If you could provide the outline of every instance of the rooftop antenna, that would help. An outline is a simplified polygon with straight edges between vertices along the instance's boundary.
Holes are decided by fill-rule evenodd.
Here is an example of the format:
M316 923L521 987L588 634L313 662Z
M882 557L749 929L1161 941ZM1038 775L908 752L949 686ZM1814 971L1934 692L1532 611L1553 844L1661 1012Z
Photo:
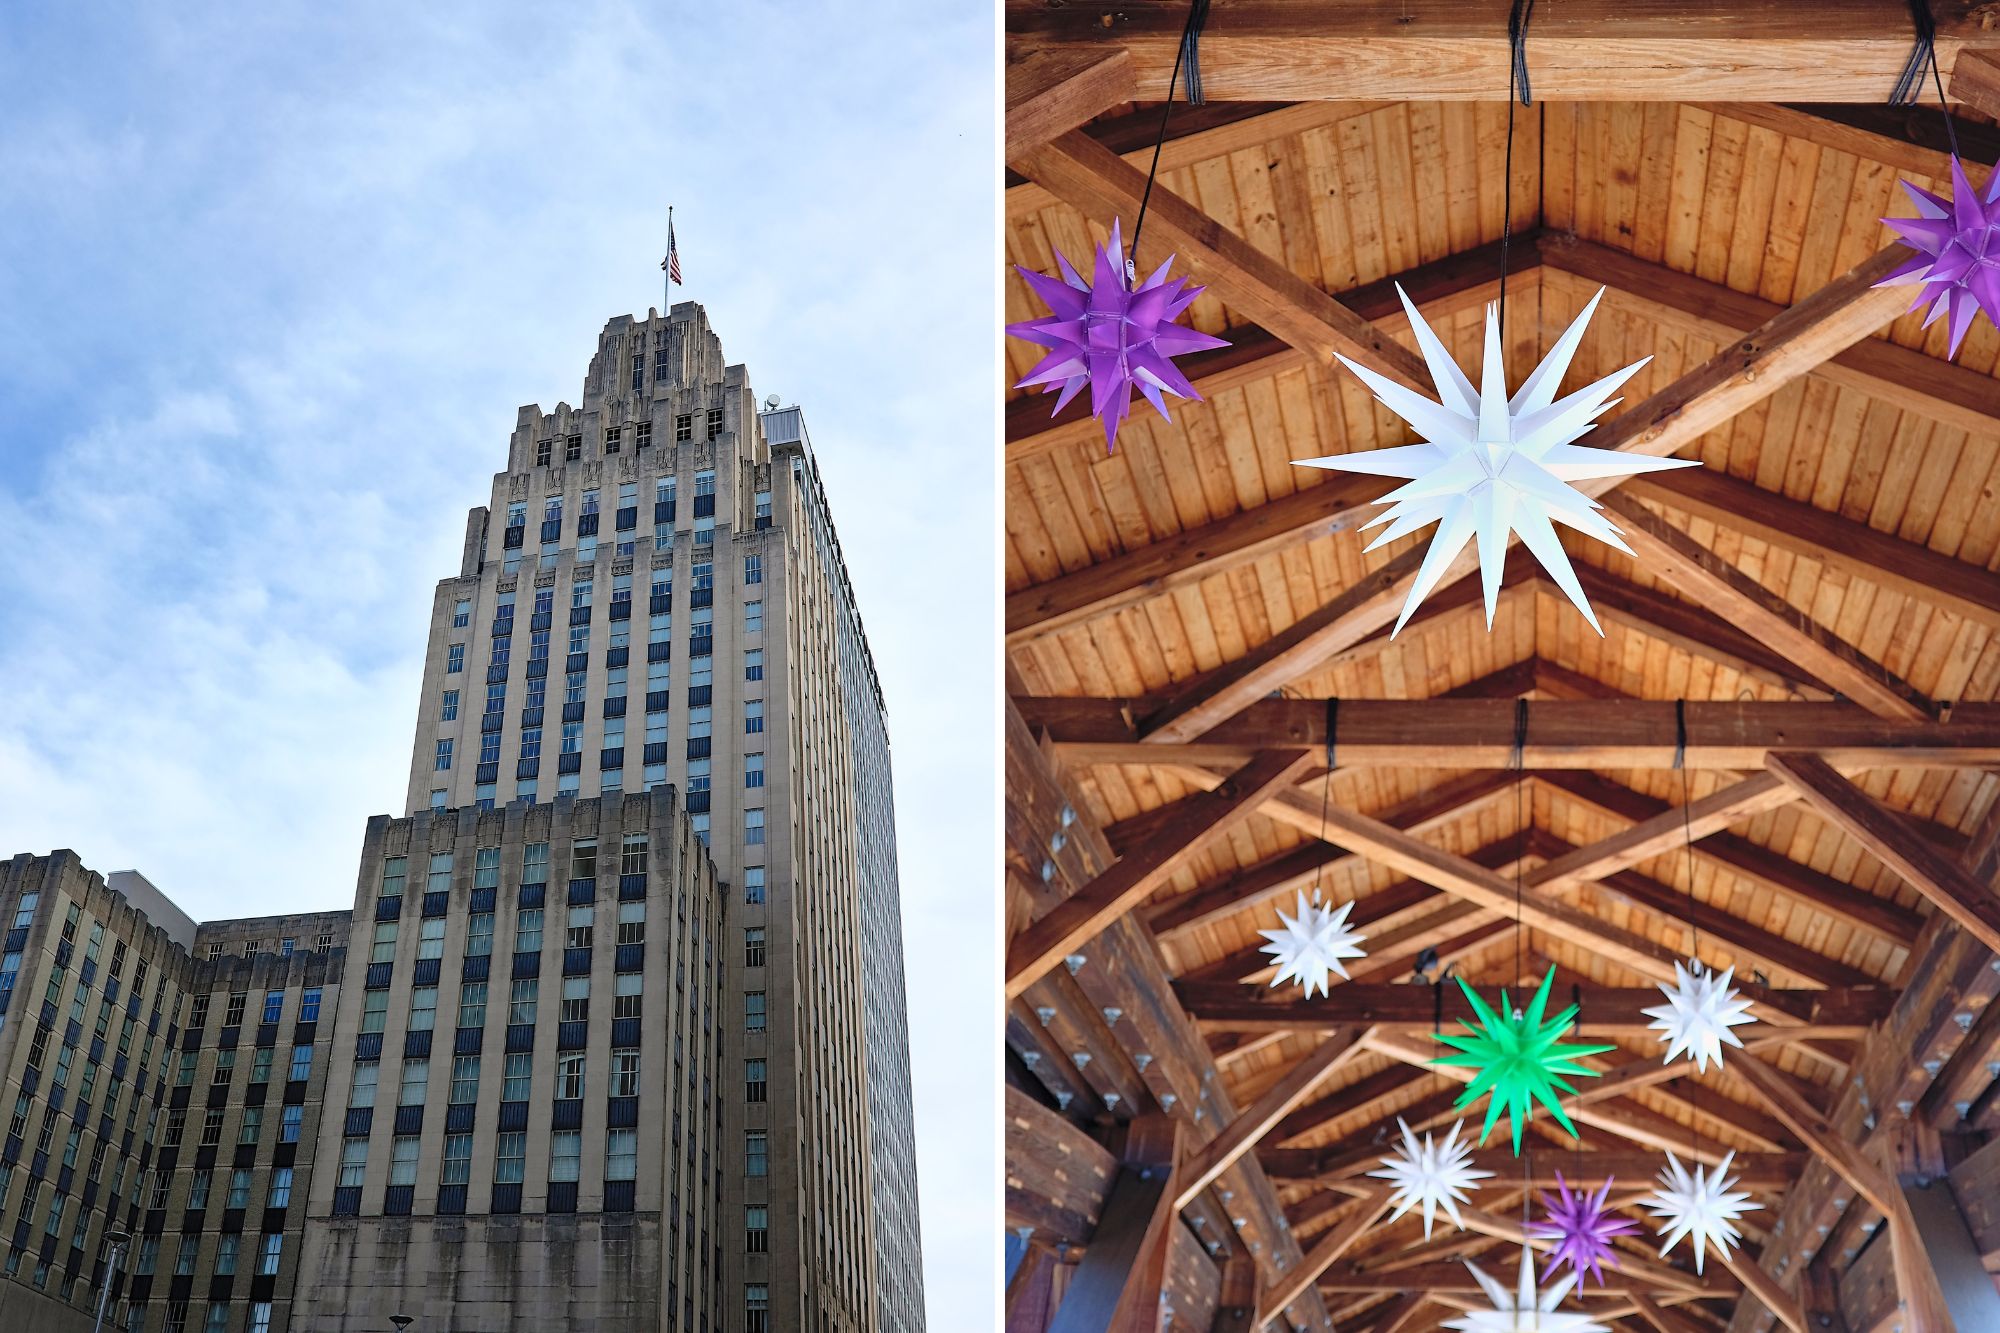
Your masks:
M765 411L774 411L779 408L781 401L778 395L772 394L765 399Z

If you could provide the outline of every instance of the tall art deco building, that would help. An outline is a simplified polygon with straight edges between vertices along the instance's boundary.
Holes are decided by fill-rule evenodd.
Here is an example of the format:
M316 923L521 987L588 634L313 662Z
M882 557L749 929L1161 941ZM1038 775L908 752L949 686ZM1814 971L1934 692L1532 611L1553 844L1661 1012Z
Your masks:
M743 367L727 365L698 305L607 325L577 407L523 408L489 503L470 512L459 570L436 588L405 816L374 818L365 829L352 911L195 925L136 873L96 877L67 852L0 863L0 1175L0 1329L90 1329L114 1232L130 1237L107 1292L107 1327L173 1333L381 1330L402 1313L424 1329L903 1333L924 1328L891 783L881 696L799 408L758 410Z

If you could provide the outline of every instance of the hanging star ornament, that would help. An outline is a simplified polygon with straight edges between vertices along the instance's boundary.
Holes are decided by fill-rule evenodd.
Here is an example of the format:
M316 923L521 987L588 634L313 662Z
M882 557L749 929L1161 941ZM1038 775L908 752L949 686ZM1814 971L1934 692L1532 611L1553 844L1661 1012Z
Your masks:
M1491 1304L1489 1309L1469 1311L1455 1319L1445 1321L1442 1327L1468 1333L1609 1333L1608 1328L1585 1313L1558 1309L1559 1304L1577 1282L1575 1273L1562 1276L1545 1289L1537 1288L1530 1250L1523 1248L1516 1291L1512 1292L1468 1260L1466 1264Z
M1017 270L1053 313L1046 317L1008 325L1006 332L1052 350L1016 386L1058 393L1057 413L1087 385L1091 388L1091 412L1102 422L1109 451L1121 423L1130 412L1131 390L1135 387L1169 420L1164 394L1199 401L1199 394L1170 358L1226 345L1225 341L1175 322L1205 290L1184 278L1167 279L1172 257L1135 289L1129 283L1118 221L1114 220L1108 243L1098 248L1092 281L1086 282L1058 251L1060 280L1017 266Z
M1602 1268L1607 1261L1617 1268L1612 1238L1638 1231L1637 1224L1606 1207L1612 1182L1608 1178L1595 1193L1585 1189L1572 1190L1557 1170L1558 1194L1540 1193L1547 1220L1530 1224L1530 1230L1541 1238L1557 1241L1550 1258L1551 1267L1567 1262L1579 1283L1587 1276L1594 1276L1601 1287L1604 1282Z
M1476 539L1488 629L1492 624L1510 531L1521 539L1595 630L1602 632L1552 525L1557 521L1632 555L1598 503L1572 486L1572 482L1699 465L1696 460L1658 458L1573 444L1616 399L1609 397L1651 358L1643 359L1559 400L1555 397L1603 291L1599 290L1511 399L1507 397L1497 305L1487 305L1482 386L1474 387L1399 285L1397 289L1439 396L1437 402L1344 357L1339 358L1386 406L1410 424L1421 443L1303 460L1296 465L1404 478L1409 482L1381 497L1389 507L1365 526L1387 525L1369 550L1436 523L1437 527L1392 634L1404 626L1468 542Z
M1919 211L1916 218L1882 218L1917 254L1876 285L1916 284L1920 287L1910 311L1930 303L1924 326L1949 315L1949 357L1954 357L1977 312L1983 310L1990 321L2000 325L2000 170L1989 175L1984 198L1971 186L1959 157L1951 157L1952 195L1948 201L1907 181L1901 182Z
M1732 1150L1711 1172L1697 1164L1690 1174L1669 1150L1667 1166L1660 1173L1654 1194L1642 1202L1662 1223L1657 1232L1664 1238L1659 1252L1664 1257L1683 1237L1693 1238L1697 1274L1702 1272L1706 1248L1713 1246L1720 1257L1727 1258L1730 1248L1741 1241L1734 1219L1759 1206L1745 1192L1731 1192L1736 1180L1727 1176L1734 1154Z
M1456 1205L1469 1200L1469 1191L1478 1188L1478 1181L1491 1177L1496 1173L1471 1167L1471 1143L1459 1141L1463 1123L1455 1121L1442 1144L1428 1131L1420 1140L1399 1116L1402 1143L1397 1153L1380 1159L1385 1167L1367 1174L1392 1182L1390 1223L1419 1206L1422 1211L1425 1239L1431 1239L1435 1213L1441 1209L1461 1231L1465 1225Z
M1346 925L1352 902L1343 902L1337 909L1315 902L1309 903L1303 890L1298 895L1296 917L1279 910L1280 929L1258 931L1270 943L1260 948L1270 954L1278 969L1270 984L1274 988L1291 979L1300 982L1307 998L1330 991L1330 975L1337 972L1343 979L1349 977L1342 960L1366 956L1357 945L1364 938Z
M1526 1011L1514 1009L1504 988L1498 1014L1461 978L1457 978L1479 1021L1459 1020L1468 1030L1465 1034L1438 1033L1434 1039L1455 1048L1459 1054L1438 1057L1430 1063L1471 1068L1478 1071L1453 1106L1461 1111L1485 1095L1490 1099L1479 1142L1483 1145L1503 1111L1510 1118L1514 1153L1519 1156L1523 1125L1539 1101L1574 1138L1576 1129L1557 1102L1557 1091L1577 1092L1563 1075L1598 1075L1576 1061L1578 1057L1612 1051L1613 1046L1564 1043L1559 1040L1575 1019L1578 1007L1571 1005L1552 1019L1544 1019L1554 974L1551 967Z
M1731 986L1733 967L1718 974L1705 969L1698 959L1690 965L1676 964L1676 984L1658 983L1668 1003L1641 1011L1655 1020L1648 1026L1659 1031L1659 1040L1669 1045L1663 1061L1671 1064L1680 1053L1694 1058L1699 1072L1705 1072L1710 1061L1721 1067L1723 1043L1742 1049L1743 1044L1731 1028L1757 1021L1748 1012L1752 1004Z

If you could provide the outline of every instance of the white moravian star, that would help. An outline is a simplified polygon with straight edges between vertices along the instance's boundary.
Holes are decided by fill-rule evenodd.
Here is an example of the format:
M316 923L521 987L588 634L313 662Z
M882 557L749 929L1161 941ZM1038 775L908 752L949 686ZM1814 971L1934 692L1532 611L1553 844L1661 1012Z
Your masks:
M1691 1174L1669 1150L1667 1166L1660 1172L1655 1192L1643 1203L1662 1223L1657 1232L1663 1237L1660 1253L1664 1257L1684 1236L1693 1238L1697 1274L1702 1273L1706 1248L1712 1246L1726 1259L1731 1247L1740 1242L1740 1234L1733 1221L1749 1210L1761 1208L1745 1193L1729 1189L1737 1182L1727 1174L1734 1155L1732 1150L1711 1172L1696 1164Z
M1696 1060L1698 1071L1705 1072L1710 1061L1721 1067L1723 1043L1740 1048L1744 1045L1731 1028L1756 1021L1748 1014L1752 1004L1732 987L1733 967L1718 973L1705 969L1697 959L1691 967L1676 962L1676 984L1658 983L1668 1003L1642 1010L1654 1020L1648 1027L1659 1031L1659 1040L1669 1045L1663 1061L1670 1064L1683 1052Z
M1339 358L1383 403L1411 426L1422 443L1301 460L1297 465L1408 479L1381 499L1389 507L1365 526L1387 525L1368 550L1438 523L1395 628L1399 632L1468 542L1476 537L1487 624L1491 629L1510 531L1522 541L1595 630L1602 632L1552 525L1558 522L1632 554L1597 502L1569 483L1699 465L1697 460L1653 457L1574 444L1617 399L1609 397L1651 358L1645 358L1558 400L1556 395L1604 289L1600 289L1510 400L1507 394L1497 304L1486 305L1483 380L1476 391L1399 284L1397 288L1438 394L1437 402L1344 357Z
M1366 956L1357 945L1364 938L1346 925L1353 902L1344 902L1337 908L1309 901L1303 891L1298 892L1296 916L1287 915L1279 908L1280 929L1258 931L1269 943L1261 948L1279 968L1270 984L1274 988L1289 980L1298 980L1308 997L1329 992L1331 974L1336 972L1344 979L1349 977L1342 960Z
M1459 1141L1464 1122L1455 1122L1442 1144L1428 1131L1421 1141L1399 1116L1402 1144L1397 1153L1381 1159L1385 1167L1368 1175L1393 1182L1391 1202L1396 1206L1388 1221L1395 1221L1415 1207L1421 1207L1426 1241L1431 1238L1435 1213L1441 1209L1460 1230L1465 1227L1456 1205L1469 1201L1469 1191L1478 1188L1478 1181L1491 1177L1496 1173L1471 1167L1471 1141Z
M1470 1311L1444 1323L1442 1327L1468 1333L1609 1333L1608 1327L1582 1312L1561 1310L1557 1307L1578 1280L1573 1271L1553 1281L1546 1289L1537 1289L1530 1249L1522 1248L1517 1292L1510 1293L1503 1285L1467 1260L1466 1264L1491 1303L1490 1309Z

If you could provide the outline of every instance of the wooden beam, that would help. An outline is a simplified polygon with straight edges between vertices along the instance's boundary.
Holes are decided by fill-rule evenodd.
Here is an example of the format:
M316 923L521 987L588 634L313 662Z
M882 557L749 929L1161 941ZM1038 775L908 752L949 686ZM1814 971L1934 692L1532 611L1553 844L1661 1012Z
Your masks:
M1112 107L1132 99L1135 87L1133 64L1129 53L1121 48L1070 48L1042 48L1019 53L1009 51L1005 75L1005 152L1010 160L1084 124Z
M1430 985L1337 983L1325 994L1302 1000L1291 990L1274 994L1267 989L1231 983L1197 983L1177 982L1174 991L1192 1018L1202 1025L1235 1030L1342 1031L1368 1022L1389 1030L1428 1033L1438 1018L1448 1025L1474 1019L1474 1011L1455 982L1437 991ZM1742 982L1742 993L1799 1017L1799 1025L1786 1031L1793 1038L1857 1039L1888 1013L1898 994L1892 986L1782 990ZM1651 1037L1646 1009L1661 1004L1658 987L1610 987L1591 985L1556 992L1551 998L1583 1007L1577 1030L1590 1038ZM1517 1003L1525 1000L1524 987L1509 986Z
M1558 1171L1570 1185L1602 1185L1607 1179L1642 1185L1655 1177L1663 1165L1658 1148L1574 1149L1524 1138L1524 1153L1517 1158L1508 1146L1476 1149L1469 1160L1474 1169L1490 1169L1511 1188L1556 1188ZM1801 1152L1737 1152L1730 1173L1740 1178L1741 1188L1768 1195L1794 1186L1801 1168L1811 1159ZM1266 1149L1259 1154L1273 1180L1321 1185L1346 1176L1334 1176L1323 1169L1325 1154L1316 1149ZM1431 1077L1448 1067L1433 1068L1417 1062L1430 1056L1419 1045L1410 1044L1411 1064ZM1339 1152L1379 1159L1390 1146L1351 1147L1336 1145ZM1688 1138L1683 1126L1676 1142L1668 1144L1685 1160ZM1357 1163L1363 1173L1379 1163L1369 1160ZM1723 1152L1715 1151L1711 1156L1718 1161Z
M1990 117L2000 117L2000 53L1990 48L1964 50L1954 64L1949 86L1949 97Z
M1633 495L1614 493L1600 501L1619 523L1625 538L1649 573L1800 662L1817 677L1880 716L1915 720L1932 715L1933 707L1928 699L1811 617L1704 547Z
M1379 1186L1364 1196L1357 1207L1308 1252L1303 1263L1284 1275L1269 1288L1259 1303L1258 1328L1266 1326L1302 1295L1310 1291L1323 1273L1361 1238L1389 1208L1392 1190L1387 1186Z
M1737 1054L1727 1065L1731 1073L1751 1086L1780 1121L1874 1206L1886 1214L1892 1210L1896 1183L1875 1163L1866 1158L1852 1142L1839 1135L1824 1116L1772 1067L1749 1054Z
M1362 1028L1335 1030L1208 1143L1191 1154L1181 1165L1177 1178L1176 1210L1186 1208L1244 1154L1254 1149L1271 1128L1302 1104L1322 1080L1361 1054Z
M1916 940L1923 920L1909 909L1793 861L1761 845L1729 833L1713 833L1695 843L1695 855L1731 874L1839 921L1907 948ZM1564 770L1536 772L1535 781L1601 814L1635 823L1672 812L1672 805L1590 773Z
M1656 1333L1701 1333L1703 1327L1676 1311L1662 1306L1649 1295L1642 1292L1632 1292L1630 1297L1644 1320Z
M1574 236L1543 231L1537 235L1538 254L1543 267L1607 287L1606 305L1643 315L1660 324L1727 341L1773 318L1782 306ZM1988 437L2000 428L2000 383L1982 373L1882 339L1865 338L1816 366L1813 375L1955 428ZM1938 123L1935 107L1927 109L1926 126ZM1689 471L1638 480L1697 475Z
M1608 0L1583 0L1536 13L1525 48L1532 92L1538 100L1679 101L1701 98L1749 101L1887 100L1910 53L1911 29L1904 12L1859 0L1824 0L1805 13L1790 5L1621 5ZM1373 97L1420 100L1497 100L1508 91L1507 0L1290 0L1237 0L1211 17L1201 44L1204 92L1208 98L1297 101ZM1114 12L1028 0L1007 0L1006 27L1010 40L1032 45L1123 45L1135 55L1141 89L1165 91L1186 14L1172 6L1136 6ZM1938 2L1938 61L1949 72L1964 42L1981 38L1966 0Z
M1869 161L1879 162L1918 176L1947 179L1954 140L1965 163L1990 167L2000 156L2000 131L1989 123L1952 115L1949 133L1936 103L1896 107L1847 103L1780 104L1751 102L1698 104L1702 109Z
M1747 1294L1753 1296L1792 1333L1808 1333L1802 1306L1796 1297L1765 1270L1757 1261L1742 1250L1717 1248L1714 1252L1743 1283Z
M1592 434L1592 446L1657 457L1675 454L1709 430L1777 390L1901 313L1904 302L1897 289L1877 286L1907 255L1900 246L1891 246L1858 264ZM1208 677L1194 690L1177 693L1142 725L1142 739L1155 744L1180 744L1207 733L1257 699L1293 681L1395 617L1429 547L1414 546L1363 577L1326 604ZM1448 568L1444 583L1467 576L1477 568L1476 545L1468 544ZM1606 495L1626 478L1609 476L1580 483L1577 489L1594 498ZM1854 696L1887 708L1871 693Z
M1914 1309L1915 1323L1905 1333L1920 1333L1927 1328L1945 1330L1955 1326L1959 1333L2000 1328L2000 1294L1949 1188L1939 1182L1926 1189L1905 1184L1901 1188L1905 1218L1915 1234L1914 1250L1922 1257L1924 1269L1937 1284L1936 1305L1928 1316Z
M1163 1286L1172 1228L1177 1225L1171 1177L1181 1123L1158 1113L1130 1122L1123 1165L1107 1199L1102 1216L1049 1327L1049 1333L1150 1333L1158 1327L1157 1303Z
M1750 682L1772 685L1805 700L1831 701L1836 694L1801 666L1696 602L1683 600L1657 588L1642 587L1587 563L1574 565L1579 581L1602 624L1618 624L1744 676ZM1562 596L1550 581L1543 586L1551 597Z
M1233 310L1254 321L1323 364L1331 364L1336 352L1417 388L1428 381L1421 359L1364 318L1156 182L1148 202L1146 237L1154 246L1138 260L1143 270L1174 253ZM1146 174L1084 134L1074 131L1012 159L1010 164L1102 224L1136 215L1147 188Z
M1007 948L1006 997L1010 1002L1108 924L1150 896L1203 847L1242 823L1277 789L1290 784L1312 761L1308 754L1276 750L1256 757L1209 797L1202 810L1116 862L1072 896L1025 929Z
M1885 720L1849 703L1688 701L1683 764L1691 768L1756 769L1773 749L1812 749L1833 765L1959 768L2000 766L2000 705L1967 703L1955 706L1949 722ZM1258 750L1290 747L1320 755L1326 743L1326 707L1322 700L1279 698L1258 701L1193 744L1171 746L1140 743L1127 712L1146 700L1029 697L1014 700L1030 726L1048 731L1059 760L1073 764L1242 765ZM1509 769L1514 768L1515 703L1495 700L1349 700L1339 708L1339 749L1342 765ZM1677 752L1676 707L1672 701L1555 701L1531 704L1522 761L1527 768L1671 769Z
M1766 766L1792 786L1816 812L1857 841L1991 951L2000 952L2000 900L1990 887L1977 881L1920 834L1901 815L1876 802L1818 756L1806 753L1771 753Z
M1654 1287L1662 1287L1698 1298L1731 1298L1741 1292L1741 1284L1724 1274L1697 1275L1620 1250L1613 1264L1627 1275L1639 1279ZM1520 1219L1485 1211L1475 1207L1461 1206L1459 1211L1465 1230L1545 1252L1555 1248L1556 1240L1526 1227Z
M1601 878L1727 828L1731 824L1790 803L1795 795L1774 774L1760 773L1634 824L1608 837L1558 857L1528 874L1529 886L1553 893Z

